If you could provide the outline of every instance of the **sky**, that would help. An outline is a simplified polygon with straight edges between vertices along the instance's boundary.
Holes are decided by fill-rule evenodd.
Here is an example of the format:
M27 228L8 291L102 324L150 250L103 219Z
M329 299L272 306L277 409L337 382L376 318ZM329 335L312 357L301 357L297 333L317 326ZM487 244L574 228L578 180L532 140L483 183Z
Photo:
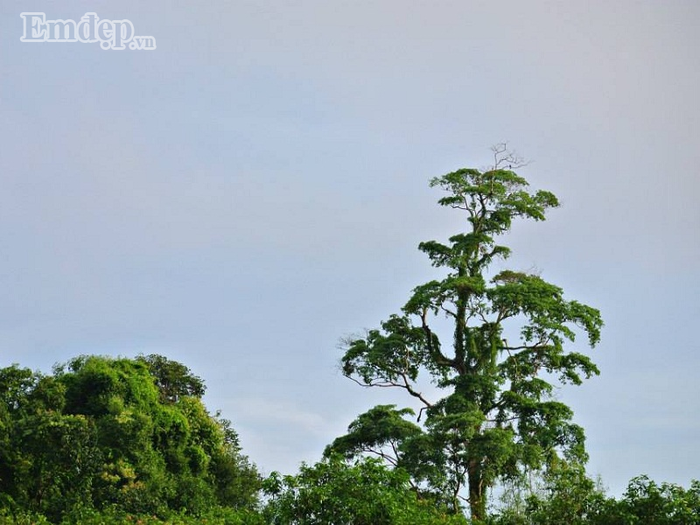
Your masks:
M620 494L634 475L686 485L700 477L700 344L694 334L699 314L700 68L698 64L700 5L697 1L472 1L362 0L186 2L3 0L0 13L0 367L15 363L48 373L53 365L82 354L125 356L158 353L186 364L207 383L206 405L232 421L246 453L262 472L296 472L301 461L314 462L357 415L380 403L408 404L401 396L359 388L339 373L340 339L375 327L403 306L412 288L434 277L427 260L416 248L420 241L446 238L459 231L460 216L435 204L441 193L428 187L429 179L463 167L486 168L492 160L490 146L503 142L531 162L519 172L535 188L553 191L563 204L543 223L517 224L504 241L515 253L502 267L536 271L565 290L566 296L599 308L606 323L600 344L590 352L602 375L557 394L575 409L575 421L586 428L590 474L599 475L612 494ZM98 42L22 42L26 12L45 13L45 19L79 20L89 11L106 20L129 20L136 36L153 36L155 50L102 49ZM587 351L583 339L571 349Z

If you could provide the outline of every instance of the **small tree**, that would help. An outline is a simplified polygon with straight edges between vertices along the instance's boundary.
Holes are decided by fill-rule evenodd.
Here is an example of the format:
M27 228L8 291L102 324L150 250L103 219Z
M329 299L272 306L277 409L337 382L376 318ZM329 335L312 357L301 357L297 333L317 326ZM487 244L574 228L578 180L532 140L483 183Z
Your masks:
M284 476L274 473L265 480L264 489L269 498L263 513L267 523L290 525L317 525L336 524L361 525L465 525L464 518L450 515L426 501L418 499L416 493L409 488L408 475L399 469L388 469L376 459L364 458L349 464L336 456L332 456L312 466L303 464L297 476Z
M568 465L563 461L552 466L541 479L540 490L527 496L527 505L525 514L528 520L522 523L541 525L558 525L564 523L571 525L600 524L609 523L601 519L602 512L608 502L601 485L600 481L596 482L587 476L584 468L580 465ZM505 519L501 522L509 525L513 523L505 512Z
M634 478L629 482L627 490L619 501L609 500L597 523L601 525L626 525L630 523L643 523L647 525L672 525L679 524L696 525L700 524L700 481L696 480L691 481L690 487L686 489L676 484L663 482L659 485L643 475Z
M431 240L418 245L435 267L445 270L444 278L417 286L399 315L394 315L363 337L348 339L342 361L343 374L364 386L400 388L422 404L417 423L424 416L422 427L403 420L406 413L384 405L361 416L351 426L349 434L335 441L326 453L340 452L348 456L372 452L411 473L413 485L459 511L463 502L468 502L473 520L485 519L487 490L501 478L519 475L523 468L543 468L561 452L572 462L586 460L583 429L571 422L572 410L552 397L555 382L577 384L599 371L590 359L581 353L565 351L564 343L575 339L575 326L586 332L591 347L598 343L602 321L598 310L564 298L562 289L531 273L507 270L492 273L492 262L509 257L510 250L495 239L509 231L515 218L544 220L547 209L559 206L555 195L545 191L529 192L526 180L512 171L523 164L502 145L494 148L494 166L489 170L463 169L433 179L430 184L448 193L438 203L464 214L466 228L443 243ZM424 394L418 379L427 375L443 394L436 401ZM452 331L446 338L438 335L434 319L447 317ZM504 337L519 338L517 343L508 343Z

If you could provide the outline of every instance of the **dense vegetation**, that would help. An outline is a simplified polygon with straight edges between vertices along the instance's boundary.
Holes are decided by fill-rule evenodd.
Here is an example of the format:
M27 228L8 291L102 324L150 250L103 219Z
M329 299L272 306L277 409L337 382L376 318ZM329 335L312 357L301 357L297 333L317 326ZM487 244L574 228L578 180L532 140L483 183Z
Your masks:
M241 451L236 434L227 421L207 413L200 400L205 385L184 366L157 355L132 359L83 356L55 368L54 375L45 375L15 366L0 369L0 524L181 524L258 525L262 524L337 525L454 525L470 523L466 518L424 491L415 490L409 472L400 467L392 468L373 458L346 459L333 454L314 465L302 465L296 476L273 473L264 481ZM506 486L500 504L493 504L482 523L493 525L622 525L643 524L686 525L700 524L700 482L693 482L688 490L666 482L659 485L645 477L634 478L622 499L609 498L586 474L582 466L561 460L544 473L534 473L536 481L515 480Z
M622 499L610 498L585 472L584 430L574 423L572 411L552 395L556 382L577 384L599 371L588 357L570 348L579 331L593 347L600 337L601 317L596 309L565 298L562 290L535 274L505 270L490 272L491 263L511 252L495 238L509 231L514 218L544 220L546 210L559 204L550 192L529 192L527 182L511 170L517 159L498 146L492 170L462 169L431 181L448 193L439 202L464 214L464 229L443 243L429 240L419 246L444 277L416 287L402 311L362 337L348 339L342 361L344 374L364 386L401 388L421 409L379 404L356 418L346 434L331 442L318 464L301 466L296 475L273 473L264 480L243 453L236 433L228 421L208 412L202 402L205 384L184 365L155 354L127 359L82 355L43 374L15 365L0 370L0 524L154 524L442 525L585 525L700 525L700 482L694 481L688 489L667 483L658 484L643 476L633 479ZM430 400L419 380L426 377L440 394ZM444 316L452 330L441 339L434 326L445 327Z
M255 507L260 481L256 468L241 454L237 436L227 421L209 414L202 403L203 383L184 366L158 355L133 359L82 356L55 368L53 375L45 375L13 365L0 371L0 504L6 517L29 512L55 523L65 518L80 522L93 511L140 515L165 516L178 512L197 516L223 508L244 512Z

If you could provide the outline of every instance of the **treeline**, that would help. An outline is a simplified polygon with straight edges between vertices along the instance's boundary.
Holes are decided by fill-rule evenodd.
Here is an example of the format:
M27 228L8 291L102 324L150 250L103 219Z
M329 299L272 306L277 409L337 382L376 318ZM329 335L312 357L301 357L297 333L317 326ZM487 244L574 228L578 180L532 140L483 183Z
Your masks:
M430 181L444 193L437 203L461 215L461 230L444 242L433 240L418 245L443 277L416 286L402 309L362 336L344 341L341 372L362 386L402 390L419 411L380 404L358 416L345 435L334 440L316 465L303 465L295 476L274 473L264 480L243 453L230 422L208 413L201 400L205 384L184 365L156 355L127 359L82 356L55 368L51 376L14 366L0 370L0 518L10 523L179 523L341 525L375 525L468 524L509 525L608 525L657 524L700 525L700 484L694 481L688 489L637 477L621 499L609 498L586 474L585 431L573 421L573 410L555 396L561 384L577 385L600 371L574 344L578 334L593 348L600 339L603 321L599 310L566 297L563 290L536 273L500 269L512 250L498 242L516 220L542 221L560 203L550 191L530 191L528 182L511 170L525 164L504 145L494 146L494 166L484 171L466 167ZM423 394L426 383L437 387L436 399Z
M390 468L378 459L363 458L345 459L329 448L323 460L314 465L302 465L296 476L273 473L264 480L241 450L237 434L228 421L208 412L201 400L206 385L185 366L156 354L132 359L83 355L55 368L51 376L14 365L0 371L0 523L33 524L195 524L335 524L376 525L467 524L470 520L441 502L441 498L412 485L410 474L401 468ZM700 483L694 481L688 490L672 484L658 484L644 477L634 479L621 499L609 498L586 474L583 467L562 462L533 480L506 483L500 504L493 507L484 523L492 525L619 524L700 524Z

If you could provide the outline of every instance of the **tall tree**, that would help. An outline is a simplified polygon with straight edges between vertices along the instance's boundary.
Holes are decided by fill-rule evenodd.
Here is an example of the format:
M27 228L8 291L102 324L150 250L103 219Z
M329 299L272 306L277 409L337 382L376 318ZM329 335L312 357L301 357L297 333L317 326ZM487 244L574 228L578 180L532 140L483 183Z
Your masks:
M572 410L552 396L556 383L579 383L599 371L587 356L564 348L566 342L574 342L577 327L586 333L591 348L598 342L603 322L597 309L564 298L563 290L532 273L508 270L492 272L493 262L509 257L510 249L495 240L510 230L514 219L544 220L546 211L559 205L556 197L548 191L529 192L527 181L513 171L523 164L501 144L494 148L494 165L488 170L465 168L431 180L431 185L447 192L438 203L463 215L465 228L446 242L428 241L418 245L435 267L445 271L444 277L416 287L399 315L394 315L363 337L348 339L342 361L343 373L363 386L400 388L422 405L417 418L423 425L405 424L406 412L382 405L361 416L351 425L349 434L338 439L327 449L328 454L339 452L351 457L361 453L374 453L411 473L416 489L441 500L458 512L465 501L475 522L485 518L487 492L499 479L518 475L526 468L544 468L558 453L581 463L586 460L583 429L571 422ZM438 400L425 393L420 381L426 375L438 388ZM445 317L450 325L447 337L439 335Z

